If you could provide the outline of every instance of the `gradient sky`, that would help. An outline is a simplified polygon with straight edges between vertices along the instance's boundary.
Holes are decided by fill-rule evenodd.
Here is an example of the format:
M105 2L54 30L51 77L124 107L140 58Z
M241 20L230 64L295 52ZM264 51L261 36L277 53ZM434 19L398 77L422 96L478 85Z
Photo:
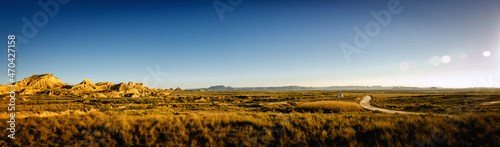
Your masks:
M356 85L465 87L500 87L500 0L400 0L401 13L391 15L391 22L385 27L381 27L380 33L371 38L371 42L363 49L366 53L353 54L349 63L338 45L342 42L352 44L356 34L354 27L364 29L366 24L376 19L369 12L386 10L389 0L372 0L368 1L352 0L244 0L239 5L231 6L234 10L225 12L221 21L211 1L146 1L116 0L103 2L95 0L73 0L59 7L59 12L53 17L49 16L47 24L38 28L38 33L26 43L18 43L16 59L17 81L34 74L51 73L68 84L77 84L87 77L94 83L105 81L116 83L132 81L144 83L148 86L166 88L174 87L195 88L223 85L238 87L299 85L304 86L339 86ZM22 37L23 17L31 21L38 11L45 13L35 0L0 0L0 33L4 38L0 45L7 49L7 35L12 32ZM158 66L163 74L155 79L147 69L155 71ZM0 78L0 84L7 84L8 78L6 72ZM448 63L440 60L447 57L451 58ZM7 63L5 53L0 59ZM219 0L227 5L227 0Z

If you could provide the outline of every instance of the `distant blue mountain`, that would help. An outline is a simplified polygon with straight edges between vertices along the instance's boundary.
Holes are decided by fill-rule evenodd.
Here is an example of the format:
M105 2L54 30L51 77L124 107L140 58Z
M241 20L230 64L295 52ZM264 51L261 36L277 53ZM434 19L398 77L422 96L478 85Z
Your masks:
M219 91L283 91L304 90L401 90L422 89L436 89L435 87L431 88L406 87L402 86L393 86L389 87L375 86L341 86L319 87L311 87L291 86L269 87L235 87L220 85L216 85L218 86L212 86L208 88L194 89L190 89L193 90L198 90Z

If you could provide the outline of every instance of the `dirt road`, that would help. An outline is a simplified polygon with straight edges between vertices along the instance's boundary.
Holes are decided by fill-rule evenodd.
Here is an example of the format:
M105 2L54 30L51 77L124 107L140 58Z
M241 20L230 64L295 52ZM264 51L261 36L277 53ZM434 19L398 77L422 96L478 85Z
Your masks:
M368 96L364 96L362 100L360 101L360 105L366 109L373 111L379 111L385 113L396 114L425 114L423 113L411 112L401 111L385 109L376 107L370 105L370 103L372 99L372 97L367 95Z
M490 102L487 102L481 103L481 105L486 106L491 105L500 104L500 101L494 101Z

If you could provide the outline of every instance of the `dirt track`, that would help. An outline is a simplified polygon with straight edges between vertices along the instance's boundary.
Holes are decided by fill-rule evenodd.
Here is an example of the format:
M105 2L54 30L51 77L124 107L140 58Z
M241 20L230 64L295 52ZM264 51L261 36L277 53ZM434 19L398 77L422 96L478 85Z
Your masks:
M425 114L423 113L412 112L402 111L392 110L380 108L372 106L371 107L370 101L371 103L372 97L368 95L366 97L365 95L361 101L360 100L360 105L366 109L373 111L379 111L385 113L396 114Z
M494 101L490 102L486 102L480 104L486 106L491 105L500 104L500 101Z

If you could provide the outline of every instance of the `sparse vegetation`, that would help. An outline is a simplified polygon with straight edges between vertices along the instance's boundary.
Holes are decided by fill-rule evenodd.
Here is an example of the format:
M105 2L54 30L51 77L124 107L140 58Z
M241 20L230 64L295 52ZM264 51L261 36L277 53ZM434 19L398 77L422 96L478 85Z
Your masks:
M448 114L453 114L459 112L465 111L482 112L500 112L500 104L488 105L481 105L482 103L496 101L500 101L500 94L496 93L467 93L459 94L455 93L431 94L395 94L375 94L374 97L376 99L373 103L373 105L384 108L398 110L418 112Z
M490 113L451 117L428 115L419 116L415 115L395 115L376 113L349 113L341 115L335 115L312 113L291 113L287 114L270 112L264 113L239 113L201 113L154 115L114 113L93 112L86 115L67 115L51 117L50 119L38 117L31 117L19 120L19 128L16 140L7 139L5 135L0 136L0 145L29 146L119 146L256 146L260 145L281 146L370 146L374 145L387 146L414 146L417 141L425 145L438 144L437 142L432 142L436 133L441 133L440 139L445 139L438 145L453 146L482 146L498 146L500 142L499 136L500 130L500 125L491 125L500 123L500 114Z
M471 111L462 111L445 116L440 109L423 109L425 105L451 110L463 103L462 99L474 94L490 97L474 97L476 101L484 102L498 100L498 94L489 92L464 93L445 91L440 93L423 91L309 91L283 92L224 92L202 91L174 91L171 95L158 97L122 98L98 98L64 97L41 95L20 98L16 106L19 115L16 121L17 131L15 140L8 139L5 135L0 136L0 146L174 146L416 146L420 145L429 146L500 146L500 117L498 105L481 105ZM357 104L363 95L373 95L374 105L390 109L413 111L425 111L426 115L387 114L378 112L365 111ZM6 107L7 99L0 99L0 107ZM334 98L337 93L342 93L347 97L341 98ZM0 120L6 122L5 112Z
M344 112L355 111L359 111L363 110L363 106L362 108L359 104L353 102L337 101L319 101L315 102L309 102L301 104L296 107L296 109L300 110L311 111L315 111L334 112Z

